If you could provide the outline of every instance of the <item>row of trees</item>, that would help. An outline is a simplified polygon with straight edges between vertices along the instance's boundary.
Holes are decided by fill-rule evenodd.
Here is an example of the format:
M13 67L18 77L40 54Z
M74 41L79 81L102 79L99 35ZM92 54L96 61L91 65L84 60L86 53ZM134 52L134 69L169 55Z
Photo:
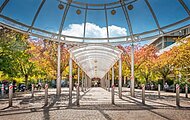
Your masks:
M158 50L153 46L142 46L144 47L136 46L135 49L135 76L138 81L138 82L142 83L157 82L158 80L162 80L164 85L165 81L172 80L175 82L179 82L182 84L184 84L188 82L190 69L190 38L183 38L185 39L180 39L177 41L178 45L165 52L160 55L159 53L158 55ZM125 47L120 46L118 47L124 51L123 57L122 57L124 62L123 65L123 75L129 77L130 79L130 74L131 64L130 66L131 60L130 55L131 55L130 51L130 47L131 46Z
M30 37L27 35L16 32L3 27L1 27L0 32L0 80L16 80L20 82L24 81L27 85L29 80L36 82L38 82L34 80L44 79L42 80L55 80L57 73L57 43L51 41L45 40L38 38ZM135 77L139 83L147 83L151 81L158 81L159 79L163 79L163 83L169 79L173 79L177 80L179 75L181 74L181 79L185 79L190 71L190 39L189 38L178 41L180 45L172 48L172 49L160 55L156 54L158 52L154 46L141 46L135 45ZM130 78L131 62L131 46L118 46L118 48L124 51L122 57L122 62L123 60L122 66L123 76ZM68 62L69 60L69 54L67 49L62 43L61 48L61 73L62 77L68 78L69 70ZM77 79L77 66L78 65L74 64L73 75L74 73L74 79ZM115 69L117 69L119 65L115 64ZM116 79L118 75L116 71Z
M25 82L25 84L28 84L28 80L32 80L34 82L38 82L35 80L43 79L47 80L51 80L56 79L57 59L57 46L58 45L53 42L48 42L50 41L40 39L36 39L27 35L19 33L9 29L2 27L1 26L0 33L0 80L11 80L9 81L15 80L18 82ZM67 75L68 71L68 58L69 54L62 44L61 49L61 73L65 72L64 76L65 75Z

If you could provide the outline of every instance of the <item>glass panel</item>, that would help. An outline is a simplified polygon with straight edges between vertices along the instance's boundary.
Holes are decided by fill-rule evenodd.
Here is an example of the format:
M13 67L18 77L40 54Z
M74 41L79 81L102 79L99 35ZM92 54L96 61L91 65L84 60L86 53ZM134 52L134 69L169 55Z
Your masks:
M74 1L86 3L93 4L101 4L110 3L118 1L119 0L74 0Z
M40 31L36 30L32 30L32 33L35 34L45 37L49 37L50 38L55 37L51 34L50 34Z
M1 22L5 24L10 26L19 30L27 31L28 29L28 28L14 23L10 21L8 21L4 19L0 19Z
M83 42L83 40L81 39L74 38L70 38L66 37L65 40L68 41L79 42Z
M188 0L183 0L188 8L190 9L190 1Z
M55 0L46 0L46 2L45 2L43 7L40 12L38 17L34 25L34 27L49 31L51 32L58 33L61 22L62 17L64 12L64 10L65 9L61 10L58 8L59 2ZM64 5L64 8L66 7L65 3Z
M97 10L99 11L93 10L88 10L87 13L87 17L86 30L85 35L86 37L97 38L107 38L106 22L105 17L105 11L103 10Z
M109 41L105 40L84 40L84 42L91 43L105 43Z
M110 42L126 42L126 38L122 38L118 39L112 39L108 41Z
M188 15L182 6L178 1L179 0L172 0L172 3L171 0L149 0L150 3L158 19L159 23L161 27L171 24L187 17L188 17Z
M132 10L128 10L128 12L130 19L133 31L134 34L141 33L145 31L149 31L155 29L157 29L157 27L152 15L149 9L144 0L140 0L142 1L135 2L132 4L134 8ZM127 6L126 7L127 9Z
M113 15L112 16L111 12L113 9L111 9L107 10L108 16L108 20L109 32L109 36L112 37L116 37L129 35L128 27L124 13L121 7L119 8L115 8L114 10L117 12Z
M23 0L25 1L21 0L10 0L3 10L2 13L4 15L15 20L23 23L29 25L31 25L32 21L39 6L41 2L41 0Z
M148 40L144 41L136 42L135 45L140 46L148 45L154 41L155 40Z
M66 16L64 27L62 33L64 35L79 37L83 37L84 29L84 25L85 11L84 9L80 9L72 7L71 6L68 12L67 17ZM76 14L77 10L81 12L82 13L78 14L77 13Z
M4 2L5 0L1 0L0 3L0 7Z
M143 34L145 35L140 35L139 41L140 40L146 38L146 40L153 39L148 37L152 37L155 36L160 35L159 32L151 32L153 33Z
M190 25L190 20L187 20L187 21L179 24L166 29L164 29L164 33L165 31L166 33L172 31L173 30L180 29L182 27ZM190 34L190 31L187 31L187 32L179 34L175 34L173 35L177 35L177 36ZM190 27L189 26L189 28L190 28Z

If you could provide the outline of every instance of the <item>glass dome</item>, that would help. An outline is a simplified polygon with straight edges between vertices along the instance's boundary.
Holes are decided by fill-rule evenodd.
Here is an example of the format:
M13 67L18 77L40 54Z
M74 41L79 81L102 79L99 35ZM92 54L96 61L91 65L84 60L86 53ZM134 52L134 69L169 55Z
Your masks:
M8 27L15 30L35 36L49 39L57 41L77 43L126 43L153 39L153 38L169 34L172 32L189 27L190 23L190 4L189 0L121 0L0 0L0 25Z

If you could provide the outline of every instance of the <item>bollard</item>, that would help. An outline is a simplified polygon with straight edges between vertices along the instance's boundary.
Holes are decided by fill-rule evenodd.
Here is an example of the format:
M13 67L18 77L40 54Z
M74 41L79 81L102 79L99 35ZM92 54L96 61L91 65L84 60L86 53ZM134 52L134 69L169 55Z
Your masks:
M112 92L111 90L112 102L112 104L116 104L114 102L114 91L115 87L116 86L112 85L112 90L111 88Z
M158 84L158 96L160 99L160 84Z
M180 91L180 87L177 83L176 86L176 106L179 107L180 107L180 95L179 97Z
M11 83L9 86L9 107L12 107L12 103L13 93L13 85Z
M45 84L45 106L49 105L48 104L48 84Z
M32 84L31 93L32 93L32 97L34 97L34 84Z
M188 85L186 83L185 88L185 97L188 98Z
M3 99L4 96L4 84L2 84L1 91L1 95Z
M77 95L77 97L76 104L79 105L79 93L80 95L79 90L79 85L77 85L77 91L76 89Z
M142 104L145 104L145 85L143 83L142 88Z

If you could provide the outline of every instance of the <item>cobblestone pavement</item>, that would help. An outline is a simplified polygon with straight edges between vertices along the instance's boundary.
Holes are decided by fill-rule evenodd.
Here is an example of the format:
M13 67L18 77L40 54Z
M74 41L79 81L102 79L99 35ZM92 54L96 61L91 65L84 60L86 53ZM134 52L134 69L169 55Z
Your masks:
M129 93L129 89L123 87L123 93L122 99L119 99L117 93L117 87L116 90L115 101L115 105L111 105L111 93L102 88L91 88L84 92L80 92L80 106L75 106L76 96L76 91L73 91L73 105L69 107L68 104L68 88L62 88L62 94L60 98L55 98L55 89L49 89L49 102L48 106L44 107L44 91L35 91L35 97L32 99L30 93L19 93L15 94L13 101L13 107L8 108L8 98L0 99L0 120L139 120L184 120L190 120L190 98L184 98L184 94L181 94L181 108L176 108L175 103L175 93L169 93L161 92L161 98L158 98L156 91L146 91L146 105L141 104L141 90L136 90L135 98L130 97Z

